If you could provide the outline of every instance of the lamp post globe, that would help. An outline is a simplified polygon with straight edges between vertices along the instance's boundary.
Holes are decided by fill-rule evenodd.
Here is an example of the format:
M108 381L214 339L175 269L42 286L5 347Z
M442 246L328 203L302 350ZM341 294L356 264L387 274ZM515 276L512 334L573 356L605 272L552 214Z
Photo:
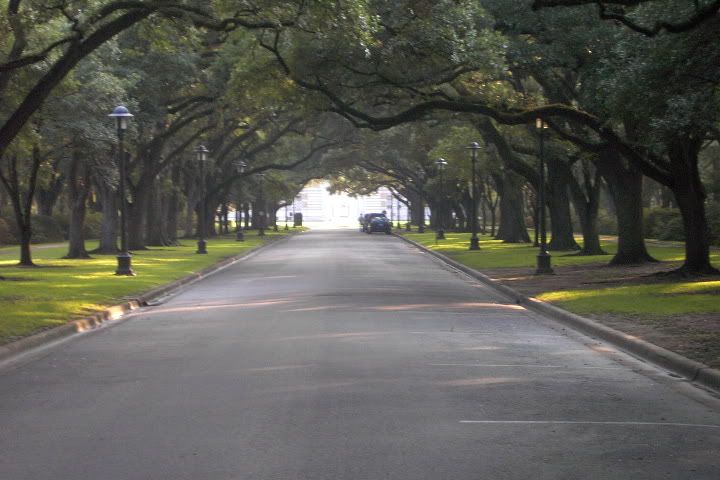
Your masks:
M471 236L469 250L480 250L479 241L477 234L477 200L476 173L477 151L481 148L479 142L472 142L467 148L471 150L471 196L472 200L471 219Z
M132 257L128 251L127 240L127 216L125 186L126 176L126 163L124 147L124 135L129 125L129 121L133 116L126 107L118 104L108 116L115 119L116 123L118 139L118 161L119 175L118 194L120 202L120 251L117 257L117 266L115 275L134 276L135 272L132 269Z
M238 181L238 197L236 203L236 241L244 241L244 233L242 225L242 184ZM237 160L234 164L236 169L239 174L243 174L247 165L247 163L241 160Z
M435 162L438 169L439 174L440 190L440 200L438 206L438 218L436 236L436 240L445 239L444 228L444 208L445 198L444 189L443 172L447 164L447 162L444 158L440 158Z
M206 180L205 175L205 164L208 159L209 150L202 144L197 146L194 150L199 167L200 173L200 190L199 213L199 223L197 249L196 254L207 254L205 235L206 221L206 210L205 187Z

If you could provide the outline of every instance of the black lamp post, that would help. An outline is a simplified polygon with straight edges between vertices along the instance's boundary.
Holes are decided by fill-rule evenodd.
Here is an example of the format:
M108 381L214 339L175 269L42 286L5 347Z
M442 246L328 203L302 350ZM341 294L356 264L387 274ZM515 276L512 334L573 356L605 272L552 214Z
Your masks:
M418 191L420 216L419 217L418 233L425 233L425 216L424 193L424 172L421 168L418 172L418 179L417 183Z
M259 226L258 236L265 236L265 209L264 186L264 182L265 174L261 173L257 175L260 177L259 193L259 202L261 210L258 212L258 216Z
M390 193L389 203L390 217L390 222L391 228L394 224L394 219L395 221L394 212L394 199L392 195L392 193Z
M118 140L119 174L119 183L118 192L120 200L120 251L117 257L117 264L116 275L133 276L136 274L132 269L131 262L132 257L128 251L127 242L127 219L125 189L126 171L124 145L124 134L128 127L129 121L133 116L125 106L120 105L114 108L113 112L109 116L116 119Z
M472 200L471 217L471 236L469 250L480 250L479 241L477 234L477 198L476 177L476 173L477 151L481 148L478 142L473 142L467 148L471 150L471 190L472 188L471 196Z
M550 274L554 273L551 265L551 255L547 250L546 239L545 191L545 172L544 149L544 131L548 128L548 124L541 118L536 118L536 127L539 131L540 144L539 167L538 210L539 214L540 240L539 251L537 257L537 267L536 274Z
M206 181L205 174L205 163L207 162L209 150L203 145L198 145L195 149L196 159L200 168L200 182L199 225L198 234L199 238L197 244L198 248L196 252L198 254L207 254L205 235L206 221L205 217L206 213L205 185Z
M440 192L440 201L438 205L438 227L436 233L436 240L445 239L444 228L444 208L445 198L444 189L443 172L448 162L443 158L439 158L435 163L436 163L439 172Z
M242 184L238 181L238 195L236 203L236 241L244 241L244 234L242 224ZM246 162L239 160L235 162L235 166L239 174L243 174L247 166Z
M286 202L284 210L285 212L285 223L284 230L289 230L288 219L288 206L289 202Z

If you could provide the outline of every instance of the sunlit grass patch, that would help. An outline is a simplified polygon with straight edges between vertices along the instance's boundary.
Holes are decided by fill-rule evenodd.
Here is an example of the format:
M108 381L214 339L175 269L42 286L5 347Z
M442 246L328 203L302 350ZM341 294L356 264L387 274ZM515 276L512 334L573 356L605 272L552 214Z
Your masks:
M569 290L543 292L538 298L561 305L571 311L582 314L597 313L618 313L664 315L675 315L681 313L711 313L720 312L720 281L701 281L697 282L677 281L660 282L649 280L647 284L587 289L580 288ZM506 268L527 268L530 273L536 267L538 248L528 244L508 244L486 235L480 235L480 250L469 251L470 233L446 233L446 240L436 241L434 232L422 233L404 233L407 237L479 271ZM609 262L617 248L614 237L602 237L602 248L610 255L588 256L579 256L572 252L551 252L553 266L605 265ZM662 261L680 263L684 260L684 246L675 242L648 242L648 250L653 257ZM720 263L720 255L716 249L711 252L711 262Z
M180 246L153 248L133 253L132 265L138 276L128 277L114 275L117 262L115 255L95 255L90 259L63 259L67 246L33 250L33 258L38 268L17 267L17 254L5 254L0 257L0 275L9 279L0 282L0 343L51 326L61 324L70 319L118 302L124 297L133 296L182 277L215 263L224 258L235 255L262 244L264 240L249 231L244 242L237 242L233 234L208 240L208 255L196 255L196 243L192 240L183 240ZM268 231L266 239L286 233ZM97 244L89 243L88 249L96 248Z
M720 282L716 281L707 282L676 282L657 284L634 285L596 289L571 290L548 292L538 295L539 299L555 303L576 313L615 313L665 315L675 315L685 313L720 313Z
M536 265L538 248L527 243L515 244L505 243L488 235L479 235L480 245L480 250L474 251L469 251L470 233L445 233L446 240L436 240L434 231L421 234L415 233L403 233L403 235L433 250L446 254L467 265L477 269L490 268L511 268L526 267L531 268ZM602 237L601 246L609 255L585 256L578 256L575 251L551 252L553 264L558 266L608 263L617 249L615 241L609 237ZM683 246L675 244L664 246L649 243L648 248L651 255L658 260L670 262L682 262L685 256ZM720 263L720 253L714 250L711 255L711 261Z

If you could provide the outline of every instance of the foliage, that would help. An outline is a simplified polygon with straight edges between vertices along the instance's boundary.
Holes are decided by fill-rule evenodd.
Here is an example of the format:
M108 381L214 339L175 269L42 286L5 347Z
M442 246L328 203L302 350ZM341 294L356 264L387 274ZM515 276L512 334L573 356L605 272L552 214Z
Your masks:
M660 240L669 240L680 241L684 240L684 232L681 215L677 209L659 208L653 208L647 210L644 215L644 223L645 233L648 238L652 238Z
M0 245L4 245L16 243L17 241L16 237L13 235L10 226L15 222L9 222L4 218L0 217Z

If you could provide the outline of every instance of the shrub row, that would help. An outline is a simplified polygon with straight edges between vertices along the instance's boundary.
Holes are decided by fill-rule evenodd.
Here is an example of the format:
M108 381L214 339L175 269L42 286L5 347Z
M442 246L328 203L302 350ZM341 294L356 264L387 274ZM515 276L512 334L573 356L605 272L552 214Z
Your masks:
M65 215L58 215L48 216L36 215L32 217L33 234L32 239L33 243L59 242L68 239L69 216ZM4 216L0 218L0 245L16 244L19 243L19 231L16 223L14 217ZM102 214L95 212L89 212L86 218L85 225L85 234L86 238L98 238L100 234L102 218Z

